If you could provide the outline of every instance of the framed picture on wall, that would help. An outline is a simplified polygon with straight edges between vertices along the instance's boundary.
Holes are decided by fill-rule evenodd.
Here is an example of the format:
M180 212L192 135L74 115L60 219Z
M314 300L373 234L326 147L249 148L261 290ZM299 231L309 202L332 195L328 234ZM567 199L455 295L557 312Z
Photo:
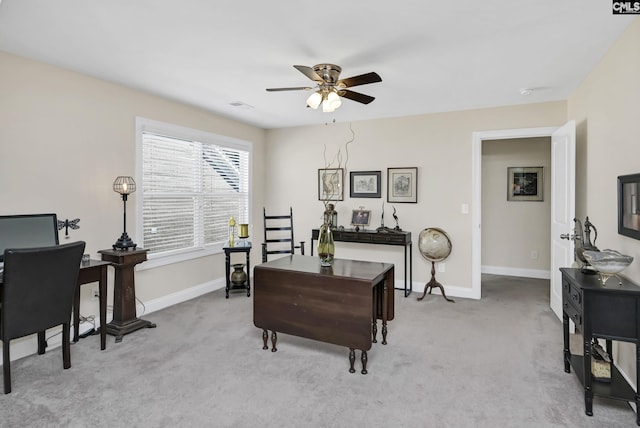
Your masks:
M618 233L636 239L640 239L640 173L638 174L626 175L618 177Z
M350 198L381 198L381 171L352 171L350 174Z
M417 203L417 167L409 167L407 168L388 168L387 171L388 180L387 189L387 202L404 203Z
M322 201L343 201L343 184L344 168L331 168L329 169L318 169L318 199Z
M543 167L508 167L507 198L508 201L543 201Z

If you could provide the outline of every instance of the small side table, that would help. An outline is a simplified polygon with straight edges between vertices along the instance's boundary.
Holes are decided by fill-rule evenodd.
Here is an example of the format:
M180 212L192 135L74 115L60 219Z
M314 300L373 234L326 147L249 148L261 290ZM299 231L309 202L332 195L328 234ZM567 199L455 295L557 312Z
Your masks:
M250 297L250 251L253 245L248 241L244 242L240 241L235 246L229 246L228 242L223 248L225 255L225 264L226 280L225 295L228 300L230 290L242 289L246 289L247 293L247 297ZM232 285L230 279L231 269L231 253L237 253L243 251L246 255L246 259L247 279L245 285Z
M147 260L147 250L143 249L129 250L109 250L99 250L103 261L110 262L115 269L114 288L113 315L113 320L106 325L106 333L116 336L115 342L121 342L123 336L142 328L155 328L156 324L136 317L136 300L135 295L134 268L136 264L141 263Z

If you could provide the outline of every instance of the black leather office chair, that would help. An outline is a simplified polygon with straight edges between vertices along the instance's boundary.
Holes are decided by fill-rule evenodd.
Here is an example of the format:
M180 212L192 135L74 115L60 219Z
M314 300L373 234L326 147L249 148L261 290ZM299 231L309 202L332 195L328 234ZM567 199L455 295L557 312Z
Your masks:
M3 295L0 310L0 339L3 343L3 369L5 394L11 392L10 357L9 347L10 340L26 336L34 333L38 333L38 354L45 353L45 330L62 324L62 341L63 365L64 369L70 368L70 325L74 293L78 283L78 277L82 255L85 247L85 242L80 241L64 245L24 249L6 249L4 255Z
M304 241L300 241L300 245L296 246L294 242L292 207L288 215L267 215L263 206L264 228L264 241L262 244L262 263L266 262L268 255L275 254L294 254L294 249L299 249L301 254L304 255Z

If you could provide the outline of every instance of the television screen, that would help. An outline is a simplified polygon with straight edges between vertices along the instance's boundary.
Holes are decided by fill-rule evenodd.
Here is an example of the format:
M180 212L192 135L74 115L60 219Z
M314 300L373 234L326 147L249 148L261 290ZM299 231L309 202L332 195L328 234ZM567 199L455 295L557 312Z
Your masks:
M4 262L4 249L25 248L51 246L59 244L57 223L57 218L56 214L30 214L28 215L14 215L0 216L0 261Z

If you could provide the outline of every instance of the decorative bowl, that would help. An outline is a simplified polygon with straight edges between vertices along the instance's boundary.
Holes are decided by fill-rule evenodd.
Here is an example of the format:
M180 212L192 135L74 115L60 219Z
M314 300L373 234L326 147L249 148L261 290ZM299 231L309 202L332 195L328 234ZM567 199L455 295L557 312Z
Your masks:
M633 256L624 255L617 251L608 249L600 251L595 251L587 250L583 252L585 258L593 268L599 272L602 284L605 285L606 281L612 276L616 276L630 265L633 260ZM621 282L618 276L619 284Z

